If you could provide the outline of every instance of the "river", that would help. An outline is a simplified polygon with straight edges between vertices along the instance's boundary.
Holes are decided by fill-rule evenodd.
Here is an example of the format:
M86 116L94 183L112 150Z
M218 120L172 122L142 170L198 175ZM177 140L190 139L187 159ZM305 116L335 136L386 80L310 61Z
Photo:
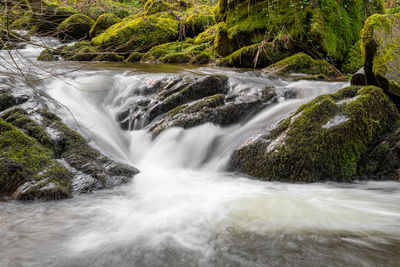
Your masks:
M60 201L26 203L13 201L0 203L0 266L398 266L400 259L400 182L373 182L294 184L257 181L239 174L224 171L232 151L251 136L285 118L299 106L318 95L334 92L349 84L340 82L295 81L270 80L262 72L197 66L105 63L36 62L40 49L30 46L16 52L23 55L16 64L26 64L21 68L25 73L28 67L34 69L29 75L36 77L34 83L37 90L51 97L46 99L50 109L61 117L64 122L84 135L94 147L115 160L131 164L141 171L131 183L109 190L105 190ZM231 92L247 87L257 90L268 85L274 86L281 97L279 103L268 107L239 124L227 127L205 124L191 129L171 128L152 140L146 130L123 131L115 119L118 112L128 99L144 97L141 88L160 79L177 75L195 76L216 73L226 74L229 78ZM12 75L10 69L2 69L0 77L4 81L12 81L13 86L26 86L17 74ZM295 92L296 98L286 100L283 96L287 90ZM47 45L58 46L57 41L45 39ZM3 60L10 56L1 51ZM61 72L63 76L52 76Z

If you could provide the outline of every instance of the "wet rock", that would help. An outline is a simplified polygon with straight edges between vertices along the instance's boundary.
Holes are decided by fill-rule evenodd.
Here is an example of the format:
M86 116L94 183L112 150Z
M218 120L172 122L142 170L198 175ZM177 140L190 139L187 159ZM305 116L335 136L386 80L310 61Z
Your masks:
M360 86L367 85L367 82L363 67L361 69L356 72L356 73L352 75L351 81L351 85L358 85Z
M150 131L156 136L166 129L173 127L191 128L208 122L218 125L224 126L236 123L253 113L269 105L277 102L276 92L272 89L267 87L257 94L248 96L242 96L232 95L228 97L223 94L219 94L201 99L191 103L179 106L168 112L164 118L150 126Z
M228 78L223 75L210 75L198 79L194 82L184 87L183 88L183 84L176 85L172 87L168 87L164 90L159 93L156 98L156 102L152 103L148 110L147 115L148 121L152 121L154 119L158 116L163 114L181 105L200 99L204 97L211 96L217 94L226 94L229 88L228 85Z
M374 139L392 128L395 121L399 119L398 111L381 89L373 86L365 87L352 86L341 90L335 94L320 96L309 103L300 107L292 116L278 124L273 130L252 138L246 142L233 153L229 166L230 170L239 171L264 180L276 180L290 182L313 182L325 180L345 181L357 177L357 167L363 154Z
M130 181L139 170L131 166L112 161L97 150L91 147L82 136L68 127L54 114L47 110L38 97L26 95L20 92L16 95L7 96L8 91L3 91L0 95L0 99L6 99L3 111L0 115L0 193L8 195L15 199L26 200L32 200L36 199L49 200L70 197L75 194L85 193L115 186Z

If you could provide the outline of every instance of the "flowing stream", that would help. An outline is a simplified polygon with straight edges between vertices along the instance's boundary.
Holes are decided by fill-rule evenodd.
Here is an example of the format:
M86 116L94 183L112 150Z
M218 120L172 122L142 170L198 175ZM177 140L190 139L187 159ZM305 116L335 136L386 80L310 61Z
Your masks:
M30 46L18 51L37 65L35 75L43 79L35 82L38 89L53 98L47 100L50 109L57 114L70 126L88 138L91 144L113 159L131 164L141 171L131 183L111 190L105 190L60 201L27 203L15 202L0 202L0 266L399 266L400 259L400 184L395 182L382 182L295 184L256 181L239 174L227 173L224 169L233 150L250 137L275 125L304 103L318 95L335 92L348 84L344 83L305 81L289 82L278 80L270 80L258 71L243 71L206 67L99 63L91 64L56 62L45 63L34 61L41 50ZM226 74L230 79L230 91L262 88L268 85L274 86L280 96L280 101L238 124L223 128L208 123L188 130L177 128L168 129L153 141L145 130L123 131L115 119L118 112L128 99L142 96L141 89L157 80L176 75L203 75L213 73ZM10 70L1 70L0 78L5 81L11 77ZM60 78L51 76L46 70L68 73ZM285 100L283 96L287 91L295 92L296 99ZM60 45L55 40L46 40L47 44ZM14 86L26 86L21 82L15 81Z

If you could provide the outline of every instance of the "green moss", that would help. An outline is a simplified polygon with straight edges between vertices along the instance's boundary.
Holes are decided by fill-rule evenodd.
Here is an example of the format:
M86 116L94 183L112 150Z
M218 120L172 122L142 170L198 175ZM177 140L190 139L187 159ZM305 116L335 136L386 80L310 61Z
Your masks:
M6 93L2 93L1 95L0 93L0 111L4 111L5 110L16 105L16 99L10 94Z
M2 119L23 131L24 133L33 138L38 142L45 147L54 151L55 149L55 144L48 135L44 128L30 118L25 110L19 108L15 108L8 112L7 112L1 116Z
M161 58L161 61L165 63L189 63L192 59L192 57L186 53L182 53L182 52L180 53L172 53L165 56Z
M312 50L316 50L331 60L337 62L342 61L347 54L352 45L359 39L364 20L370 15L376 12L383 12L384 8L381 0L369 1L359 0L342 2L334 0L302 1L298 0L286 0L280 1L268 0L248 1L242 0L234 1L220 0L216 12L217 21L222 21L226 22L226 30L228 38L231 42L235 42L237 47L242 47L265 40L270 41L279 34L283 32L291 37L301 48L307 47Z
M342 67L343 72L352 74L356 73L359 69L363 67L363 65L361 53L361 40L359 40L353 45L344 61L344 63Z
M217 54L224 57L229 55L233 52L238 49L236 42L235 42L228 38L227 25L227 24L223 22L219 23L216 30L216 34L214 42L214 49Z
M188 17L184 20L184 24L186 37L194 37L201 33L214 24L212 12L212 8L204 5L200 5L202 6L197 6L190 9L186 11L186 16Z
M400 37L400 31L396 25L400 22L400 14L396 14L394 15L376 15L372 16L366 21L365 26L362 32L362 54L365 72L368 83L377 85L381 87L390 94L400 96L400 88L399 84L400 78L400 59L398 53L400 47L399 43Z
M265 43L263 44L257 44L241 48L219 62L220 66L234 67L257 68L262 68L270 65L278 61L285 56L276 52L273 48L271 43Z
M55 59L54 54L48 49L44 49L38 57L37 60L42 61L54 61Z
M148 0L145 5L144 10L145 8L145 12L144 14L148 16L148 15L152 15L157 13L164 12L169 10L173 10L173 6L169 4L163 0Z
M374 138L393 126L393 122L400 118L397 110L380 88L371 86L367 87L351 87L332 95L321 96L305 106L300 107L296 113L278 126L279 130L256 140L236 151L231 164L238 166L241 171L266 180L313 182L324 180L333 180L342 181L354 178L357 174L357 165L362 155ZM356 98L350 99L344 96L354 93L357 89ZM343 119L335 124L338 116ZM267 141L270 137L272 141Z
M29 16L25 16L16 20L10 25L10 29L17 30L27 30L31 28L31 17Z
M77 39L88 38L89 36L89 32L95 23L95 21L89 17L85 15L81 14L76 14L71 16L66 19L60 24L57 27L58 34L59 38L64 39Z
M212 45L214 41L216 34L217 29L217 25L214 25L198 35L194 40L195 44L202 44L207 43Z
M90 30L90 32L89 33L92 38L100 34L113 25L120 22L122 20L113 14L110 14L106 13L108 14L103 14L97 18L96 22L95 23Z
M10 124L1 119L0 120L0 192L12 192L23 182L34 174L42 170L51 164L51 158L53 155L52 151L43 147L34 139L28 136Z
M129 57L125 60L128 62L137 62L141 61L144 55L144 53L136 52L134 52L129 55Z
M156 45L176 40L178 37L178 33L179 23L173 19L166 15L160 14L151 16L126 19L121 22L110 27L103 33L92 39L92 44L100 46L103 48L112 48L117 51L129 52L134 51L142 52L147 50Z
M195 56L190 63L193 64L207 64L211 61L212 57L210 52L206 51L202 52L201 52L196 55Z
M288 57L266 68L265 71L269 72L273 72L275 74L284 76L289 75L293 73L300 73L313 75L317 75L321 74L331 78L336 78L341 76L340 72L337 70L330 64L323 60L316 60L307 55L303 53L299 53L290 57Z

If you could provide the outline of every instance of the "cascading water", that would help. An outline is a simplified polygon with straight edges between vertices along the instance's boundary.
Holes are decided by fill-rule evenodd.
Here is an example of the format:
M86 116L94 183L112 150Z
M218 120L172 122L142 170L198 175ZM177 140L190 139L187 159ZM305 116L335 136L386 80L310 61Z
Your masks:
M400 260L400 184L393 182L374 182L347 184L324 183L320 184L293 184L261 182L223 171L233 150L243 142L265 128L271 127L287 116L299 106L317 95L334 92L348 84L309 81L287 82L268 79L258 72L242 72L212 68L194 68L174 67L148 72L149 65L132 65L128 68L114 65L101 64L84 66L61 79L55 78L44 80L37 88L54 99L47 101L51 110L61 116L66 123L89 139L91 144L114 159L132 164L141 170L130 184L116 188L57 202L27 204L16 202L0 203L0 266L258 266L344 266L395 266ZM276 87L280 97L288 90L295 92L296 98L287 100L282 97L279 103L267 107L244 122L227 127L206 124L190 129L173 128L165 131L153 141L145 129L125 132L116 121L117 114L128 99L143 97L145 84L178 74L190 76L214 73L222 73L228 75L232 92L248 87L255 89L270 85ZM49 64L62 68L60 63L42 63Z

